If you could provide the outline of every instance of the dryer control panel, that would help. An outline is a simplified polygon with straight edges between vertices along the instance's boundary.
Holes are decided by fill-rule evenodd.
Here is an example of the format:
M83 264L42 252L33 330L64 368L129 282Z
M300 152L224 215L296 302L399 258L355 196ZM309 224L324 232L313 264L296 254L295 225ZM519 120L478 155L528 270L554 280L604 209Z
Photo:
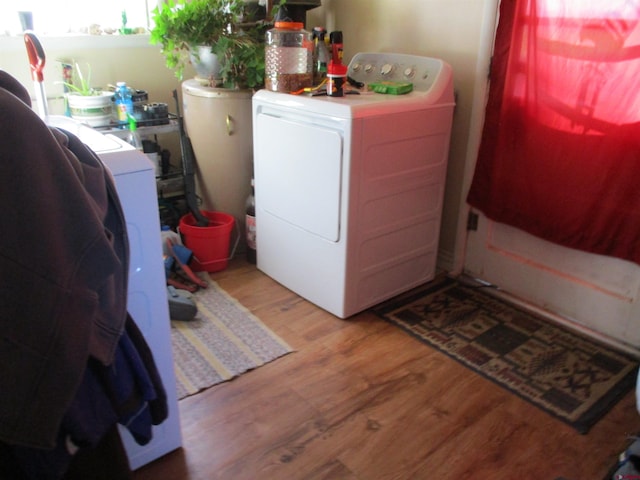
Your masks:
M413 90L425 92L431 88L443 69L444 61L434 58L404 54L388 53L357 53L352 59L348 68L348 76L358 82L366 84L381 82L409 82L413 84Z

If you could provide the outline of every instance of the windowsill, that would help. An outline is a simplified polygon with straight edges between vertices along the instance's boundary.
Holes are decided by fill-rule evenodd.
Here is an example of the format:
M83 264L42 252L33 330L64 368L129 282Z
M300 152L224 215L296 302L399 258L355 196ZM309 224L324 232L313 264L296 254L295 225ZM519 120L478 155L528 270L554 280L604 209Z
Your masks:
M150 35L146 34L130 35L84 35L80 34L74 35L37 35L45 51L49 48L56 49L72 48L76 49L79 47L88 49L111 48L120 48L143 47L158 48L160 47L149 43ZM21 35L14 36L0 36L0 51L10 52L11 51L25 50L24 37Z

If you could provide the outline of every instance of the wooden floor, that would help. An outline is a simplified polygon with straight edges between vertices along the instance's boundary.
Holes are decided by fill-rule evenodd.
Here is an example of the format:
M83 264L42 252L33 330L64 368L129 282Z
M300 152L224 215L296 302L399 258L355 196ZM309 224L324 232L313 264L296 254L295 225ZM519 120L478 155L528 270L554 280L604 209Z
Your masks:
M135 480L234 480L357 479L361 480L404 479L533 479L602 480L632 436L640 432L640 416L635 409L635 398L632 391L585 436L514 396L368 312L343 321L308 303L240 259L211 277L295 349L292 354L179 402L184 446L176 451L135 472Z

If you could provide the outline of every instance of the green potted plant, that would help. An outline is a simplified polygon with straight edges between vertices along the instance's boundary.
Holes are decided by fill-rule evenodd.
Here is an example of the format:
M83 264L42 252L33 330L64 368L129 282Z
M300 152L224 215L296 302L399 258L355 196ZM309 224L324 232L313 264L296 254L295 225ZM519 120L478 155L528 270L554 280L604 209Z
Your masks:
M190 62L195 64L206 59L213 69L205 74L195 65L198 75L209 80L210 86L220 86L239 88L260 88L264 80L264 33L267 23L263 21L245 22L247 4L242 0L169 0L154 9L152 15L154 25L150 32L150 42L161 46L167 67L175 71L176 77L182 80L185 66ZM215 56L213 60L208 58L209 52Z
M113 104L113 92L94 87L91 83L91 68L87 63L87 69L84 75L78 63L74 63L74 65L71 69L71 74L67 81L61 83L66 87L65 99L69 108L71 117L81 122L93 127L102 127L107 126L111 123Z
M248 29L240 29L220 38L212 48L220 63L220 71L221 85L225 88L256 89L264 86L265 64L264 29L252 26Z

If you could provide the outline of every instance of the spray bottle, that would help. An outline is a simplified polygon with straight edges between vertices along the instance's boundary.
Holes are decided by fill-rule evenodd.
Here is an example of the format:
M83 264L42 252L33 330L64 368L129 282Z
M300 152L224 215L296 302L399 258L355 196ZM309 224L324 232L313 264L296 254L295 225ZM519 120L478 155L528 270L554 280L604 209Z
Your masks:
M143 144L140 136L137 130L137 123L134 117L129 114L128 119L129 131L126 138L126 142L130 144L135 147L138 151L143 152Z
M326 29L323 27L314 27L313 31L314 43L314 85L319 85L326 77L327 71L327 67L330 61L330 57L325 38L326 36Z

